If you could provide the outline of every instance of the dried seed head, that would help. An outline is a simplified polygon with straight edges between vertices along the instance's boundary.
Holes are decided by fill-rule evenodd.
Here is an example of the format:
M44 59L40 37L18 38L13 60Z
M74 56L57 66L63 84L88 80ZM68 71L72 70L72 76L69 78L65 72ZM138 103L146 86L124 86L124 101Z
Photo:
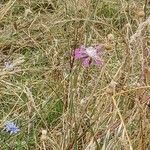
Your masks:
M113 89L109 87L106 89L106 93L109 95L113 95Z
M41 141L46 141L47 140L47 136L43 135L41 135L41 139L40 137Z
M47 130L42 130L42 135L47 135Z
M114 35L110 33L110 34L107 35L107 39L112 42L114 39Z
M124 25L124 28L130 28L132 26L130 25L132 24L128 23Z
M140 7L136 7L134 11L135 15L136 16L140 18L140 17L144 17L145 14L144 9L142 6L138 6Z
M83 106L86 104L87 101L84 97L82 100L81 98L80 105Z
M112 44L108 43L110 44L106 43L105 45L105 49L108 50L112 50L113 48Z
M46 141L48 139L47 134L47 130L44 130L43 128L42 133L41 138L40 136L41 141Z
M27 15L32 13L33 12L29 9L26 9L24 15L25 17L29 16Z
M112 95L116 88L117 82L116 82L113 80L112 80L109 86L106 90L106 94L107 93L110 95Z
M117 81L116 83L113 79L110 84L111 89L112 88L115 88L117 84Z
M82 9L80 8L85 7L89 5L89 1L87 0L76 0L76 2L79 8Z
M138 12L135 14L139 17L144 17L145 15L145 14L144 10L142 10Z

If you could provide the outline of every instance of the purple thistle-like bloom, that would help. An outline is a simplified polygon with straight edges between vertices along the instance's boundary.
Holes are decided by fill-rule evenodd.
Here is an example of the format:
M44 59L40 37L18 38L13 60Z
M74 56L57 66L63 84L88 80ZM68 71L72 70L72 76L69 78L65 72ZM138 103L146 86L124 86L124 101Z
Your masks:
M99 45L88 47L87 48L84 46L83 45L81 46L77 49L75 49L74 54L75 59L79 59L82 60L82 63L84 67L89 67L91 64L93 60L94 62L97 66L101 66L102 64L102 62L100 58L101 52L103 51L104 47L101 43L100 45Z
M10 134L17 134L20 130L16 125L14 122L8 121L5 123L4 131L5 130L8 132L10 132Z

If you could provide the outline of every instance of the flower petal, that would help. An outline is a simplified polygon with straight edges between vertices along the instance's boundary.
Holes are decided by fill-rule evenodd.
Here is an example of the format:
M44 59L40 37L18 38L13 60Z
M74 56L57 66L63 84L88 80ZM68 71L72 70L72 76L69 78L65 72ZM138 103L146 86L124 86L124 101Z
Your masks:
M97 54L101 54L104 50L105 46L104 48L104 44L99 44L95 45L95 47L96 51L97 49Z
M85 47L83 46L79 47L81 48L75 49L74 54L75 59L79 59L84 58L88 56L85 51Z
M5 130L11 134L15 134L21 130L16 126L16 124L14 122L8 121L5 123L4 131Z
M86 68L90 66L91 62L91 61L90 57L83 59L83 63L82 63L85 68L86 66Z
M97 66L101 66L103 64L101 60L99 59L95 59L95 63Z
M87 47L89 48L85 48L87 49L85 50L88 56L94 59L94 58L98 57L97 52L97 50L93 47Z

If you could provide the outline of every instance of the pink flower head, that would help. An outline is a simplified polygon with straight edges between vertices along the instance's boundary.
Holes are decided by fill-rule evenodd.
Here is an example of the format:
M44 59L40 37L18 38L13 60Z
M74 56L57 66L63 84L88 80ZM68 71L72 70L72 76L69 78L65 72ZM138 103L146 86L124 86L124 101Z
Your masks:
M88 47L87 48L83 46L78 47L80 48L75 49L74 54L75 59L79 59L82 60L82 63L84 67L89 67L92 63L93 61L97 66L101 66L102 64L102 62L100 58L100 55L104 47L101 43L100 45L99 45Z

